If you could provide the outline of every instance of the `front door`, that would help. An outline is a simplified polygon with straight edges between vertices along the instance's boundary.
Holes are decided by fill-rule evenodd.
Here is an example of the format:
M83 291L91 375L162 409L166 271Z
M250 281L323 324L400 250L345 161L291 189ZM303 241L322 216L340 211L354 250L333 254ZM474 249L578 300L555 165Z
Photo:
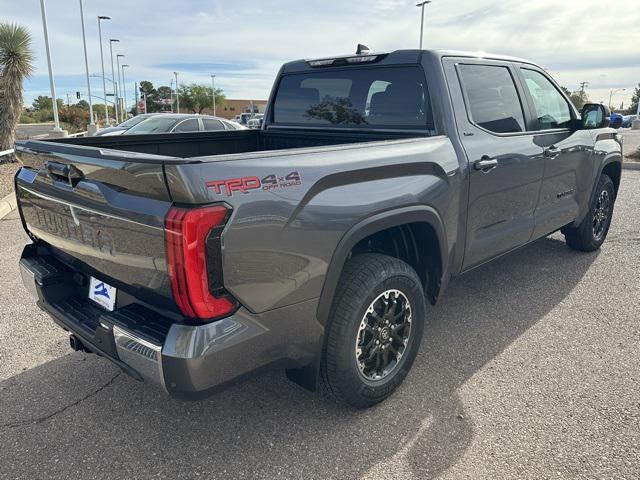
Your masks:
M467 230L463 269L468 269L508 251L525 244L531 239L535 225L535 214L543 176L544 164L543 150L535 141L534 135L528 132L531 120L526 101L519 92L516 68L512 63L496 61L458 58L445 60L445 69L452 94L459 134L469 162L469 188Z
M544 176L536 216L536 224L532 238L541 237L574 221L589 202L592 189L595 160L593 155L594 143L591 131L573 128L577 120L575 111L561 91L543 71L530 65L520 65L518 69L524 91L534 117L535 141L543 150L545 161Z

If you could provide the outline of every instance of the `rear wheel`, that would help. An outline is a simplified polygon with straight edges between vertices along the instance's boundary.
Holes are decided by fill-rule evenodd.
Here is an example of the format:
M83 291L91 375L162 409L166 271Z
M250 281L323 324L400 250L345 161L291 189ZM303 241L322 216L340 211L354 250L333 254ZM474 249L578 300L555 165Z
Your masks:
M612 218L615 199L615 190L613 182L609 176L602 174L598 182L594 196L591 203L589 211L578 227L566 227L561 231L564 233L567 244L573 249L581 251L593 251L599 249L605 240L609 229Z
M416 273L409 265L399 259L379 254L365 254L356 257L348 262L340 280L332 309L333 315L327 328L325 348L323 354L322 377L330 392L339 400L357 408L368 408L385 399L395 391L405 378L416 356L423 333L425 306L424 294L421 282Z

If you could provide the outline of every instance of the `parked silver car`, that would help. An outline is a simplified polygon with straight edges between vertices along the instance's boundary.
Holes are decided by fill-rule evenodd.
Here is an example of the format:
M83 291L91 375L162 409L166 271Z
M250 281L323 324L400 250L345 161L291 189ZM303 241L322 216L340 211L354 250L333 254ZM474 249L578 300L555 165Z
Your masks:
M95 136L107 136L122 135L124 132L138 124L154 115L159 115L157 114L150 113L152 114L140 114L133 117L113 127L109 127L102 129L97 132Z
M207 115L187 114L159 114L146 119L124 132L123 135L135 135L165 133L179 133L209 131L242 130L247 128L222 118Z

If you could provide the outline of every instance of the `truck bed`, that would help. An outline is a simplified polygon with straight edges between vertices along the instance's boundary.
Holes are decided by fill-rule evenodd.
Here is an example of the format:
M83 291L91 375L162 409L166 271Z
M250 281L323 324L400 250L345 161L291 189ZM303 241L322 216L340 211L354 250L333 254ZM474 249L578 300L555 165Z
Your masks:
M308 130L273 129L273 130L256 130L201 132L174 134L132 135L74 138L51 140L45 143L101 148L156 155L185 158L290 149L408 138L428 136L428 131L420 132L383 131L343 132L320 131ZM18 142L28 147L31 142Z

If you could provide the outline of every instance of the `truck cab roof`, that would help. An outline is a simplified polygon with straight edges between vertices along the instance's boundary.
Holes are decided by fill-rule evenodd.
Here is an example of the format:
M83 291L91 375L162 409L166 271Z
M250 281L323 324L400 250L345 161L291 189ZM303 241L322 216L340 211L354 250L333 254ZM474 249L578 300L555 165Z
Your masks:
M286 63L282 69L282 73L304 72L314 69L353 65L354 66L370 64L389 65L419 63L424 55L437 59L444 57L464 57L478 59L488 59L533 64L533 62L521 58L478 51L436 50L404 49L387 52L368 52L364 54L338 55L334 56L309 59L302 59Z

